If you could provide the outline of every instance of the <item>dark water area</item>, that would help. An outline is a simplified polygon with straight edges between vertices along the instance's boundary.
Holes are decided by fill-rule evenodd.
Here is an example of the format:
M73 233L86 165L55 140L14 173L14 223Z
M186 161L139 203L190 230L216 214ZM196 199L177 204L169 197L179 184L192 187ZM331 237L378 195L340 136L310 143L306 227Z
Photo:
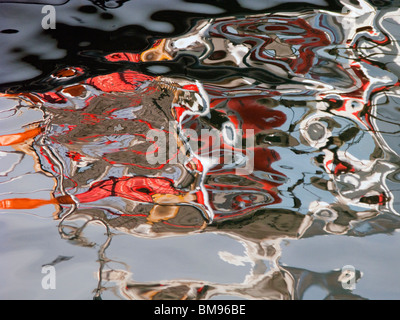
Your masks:
M0 259L1 299L212 300L399 299L400 189L400 109L399 2L378 0L293 2L252 0L218 1L172 0L60 1L0 1Z

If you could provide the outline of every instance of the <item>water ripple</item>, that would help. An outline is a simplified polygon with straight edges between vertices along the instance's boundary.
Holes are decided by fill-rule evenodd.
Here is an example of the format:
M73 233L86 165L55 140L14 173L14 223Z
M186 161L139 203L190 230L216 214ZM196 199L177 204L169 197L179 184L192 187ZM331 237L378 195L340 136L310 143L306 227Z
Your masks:
M3 212L18 210L33 212L42 206L54 206L53 218L58 222L61 236L81 246L90 246L82 233L92 221L106 228L109 239L99 246L100 268L96 298L104 291L103 282L116 282L121 296L131 299L205 299L224 295L248 299L302 299L305 289L313 285L322 286L337 297L362 298L344 289L341 271L319 273L279 264L283 241L329 235L365 236L396 231L400 225L399 214L399 79L398 8L381 6L365 1L354 2L343 0L341 12L319 8L296 11L275 10L255 12L256 4L249 4L249 14L224 15L216 6L204 5L207 17L193 19L191 27L180 33L151 38L151 46L141 50L109 51L81 50L75 64L61 64L48 75L18 88L32 88L23 92L11 86L1 94L0 177L0 207ZM236 255L224 250L219 252L220 259L234 266L252 265L243 283L230 285L202 280L167 280L159 282L135 282L129 269L123 266L107 268L105 254L115 231L141 238L164 238L205 234L227 235L244 246L245 255ZM97 0L93 6L80 7L80 14L98 13L97 8L115 10L124 18L119 8L129 8L130 1L116 1L113 9ZM38 198L43 190L49 191L46 197ZM100 66L96 74L91 65ZM363 274L356 270L356 279Z

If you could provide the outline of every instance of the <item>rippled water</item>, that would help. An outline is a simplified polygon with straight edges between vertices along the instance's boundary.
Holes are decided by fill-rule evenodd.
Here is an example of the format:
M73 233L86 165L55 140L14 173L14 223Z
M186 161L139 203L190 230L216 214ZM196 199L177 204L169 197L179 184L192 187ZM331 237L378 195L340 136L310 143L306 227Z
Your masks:
M1 26L0 167L1 299L396 299L400 298L399 212L400 153L399 134L400 112L399 3L395 1L349 1L333 2L231 1L78 1L0 1ZM46 269L53 265L55 288L46 288ZM49 3L55 11L55 25L42 7Z

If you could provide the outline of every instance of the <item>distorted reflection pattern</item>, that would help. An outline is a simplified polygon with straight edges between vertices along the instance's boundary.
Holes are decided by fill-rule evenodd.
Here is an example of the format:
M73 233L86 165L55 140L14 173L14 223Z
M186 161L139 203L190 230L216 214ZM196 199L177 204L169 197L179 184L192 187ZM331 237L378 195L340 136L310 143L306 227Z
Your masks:
M3 197L0 203L2 211L19 209L25 212L50 205L55 207L54 218L59 221L59 231L62 237L83 246L88 244L84 236L85 228L91 222L100 223L107 230L108 240L100 246L97 298L113 283L122 297L129 299L207 299L224 295L248 299L302 299L305 290L314 284L328 291L326 298L361 298L341 285L341 271L320 273L279 264L281 241L335 234L358 237L394 231L400 227L398 193L399 173L398 116L399 76L398 43L383 18L388 16L396 22L398 11L387 12L364 1L343 1L344 10L340 13L318 10L298 12L275 12L246 16L222 17L198 20L190 31L178 36L154 40L151 48L140 52L119 52L103 54L102 60L115 67L115 71L87 77L83 66L67 66L54 71L47 79L55 86L46 92L3 92L1 118L14 123L12 128L5 128L0 138L3 181L11 186L16 177L12 172L23 161L33 158L34 175L50 177L55 184L47 188L47 196ZM146 282L137 282L129 269L122 265L111 268L107 250L117 232L145 238L156 238L203 233L223 234L240 242L245 247L245 257L221 251L219 258L235 266L250 261L252 268L243 283L231 284L185 279ZM34 115L37 120L26 125L21 118ZM101 8L107 8L107 2L92 1ZM123 7L125 1L114 1L115 8ZM358 280L362 272L356 270Z

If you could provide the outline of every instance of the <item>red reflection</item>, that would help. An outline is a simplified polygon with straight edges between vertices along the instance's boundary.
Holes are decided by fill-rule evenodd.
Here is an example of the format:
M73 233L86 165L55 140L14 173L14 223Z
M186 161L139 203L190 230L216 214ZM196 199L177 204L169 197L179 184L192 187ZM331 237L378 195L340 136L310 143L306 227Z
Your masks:
M119 178L112 178L104 181L100 181L93 184L87 192L75 195L79 202L84 203L93 202L107 197L114 196L121 197L135 201L150 203L154 202L152 197L156 194L167 194L178 195L182 193L173 186L173 181L165 178L135 177L121 177Z

